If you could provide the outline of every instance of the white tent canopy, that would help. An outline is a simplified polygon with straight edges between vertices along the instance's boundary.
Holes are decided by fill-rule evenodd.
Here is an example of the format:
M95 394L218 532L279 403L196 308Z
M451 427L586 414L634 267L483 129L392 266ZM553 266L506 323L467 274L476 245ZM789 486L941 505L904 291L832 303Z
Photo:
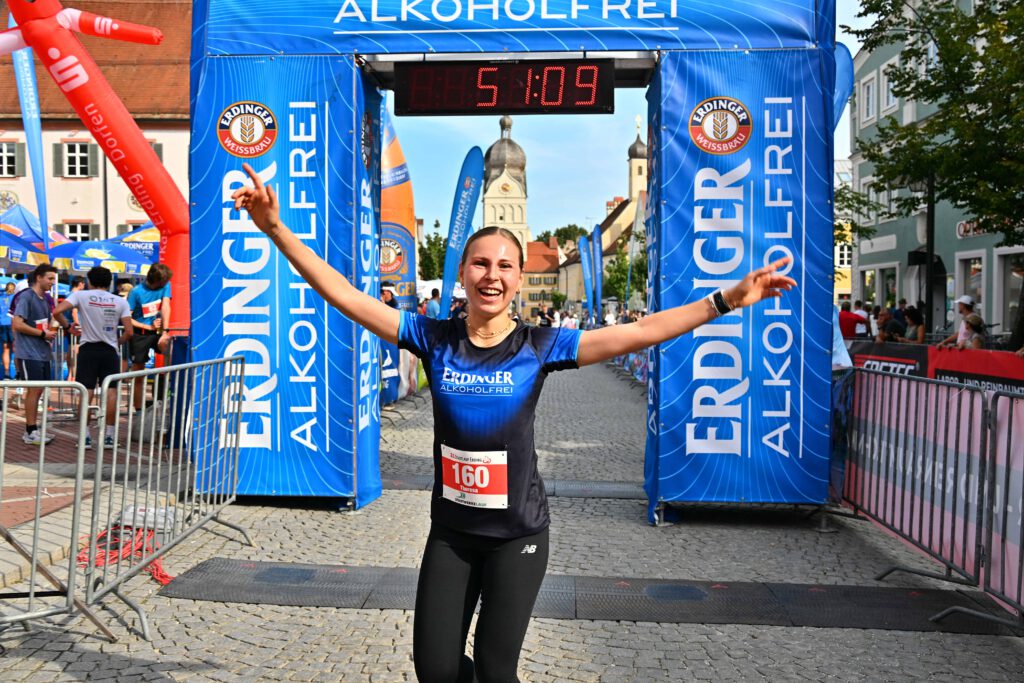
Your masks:
M435 280L417 281L417 300L429 299L431 296L431 291L435 288L443 292L443 280L439 279L433 279ZM464 289L460 283L456 282L453 291L453 299L465 298L466 294Z

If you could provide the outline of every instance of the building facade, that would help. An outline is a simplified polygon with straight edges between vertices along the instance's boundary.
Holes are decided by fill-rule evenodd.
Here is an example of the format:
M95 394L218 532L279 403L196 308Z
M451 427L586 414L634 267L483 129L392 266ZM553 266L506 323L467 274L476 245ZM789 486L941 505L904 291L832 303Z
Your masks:
M628 198L617 197L606 203L606 216L600 225L602 238L602 270L614 259L622 242L628 239L638 211L644 211L648 176L647 147L638 133L636 139L627 150L628 176L627 180ZM566 245L566 257L559 269L559 290L567 295L567 308L577 311L586 297L582 269L576 244ZM642 291L644 283L636 283L637 291Z
M952 330L956 319L955 300L965 294L974 298L977 311L996 333L1009 332L1016 314L1024 275L1024 246L998 247L1001 235L981 234L972 218L946 202L938 202L934 208L935 230L935 256L932 286L937 332ZM852 259L852 297L882 306L893 305L904 297L911 306L926 300L926 255L925 250L927 209L924 199L915 215L892 219L878 213L859 217L860 222L876 229L873 237L858 244ZM901 99L893 94L886 73L888 66L900 63L900 45L889 45L871 52L862 49L855 58L855 87L851 116L851 158L853 188L884 206L892 207L894 197L873 188L873 167L860 153L857 138L869 139L876 134L880 123L892 116L905 124L923 120L935 111L935 107ZM895 197L912 191L900 190Z
M160 46L148 46L81 35L80 38L157 153L182 194L188 197L189 110L188 69L192 2L185 0L169 0L159 3L83 0L75 3L76 8L145 25L161 27L165 38ZM74 240L110 238L147 222L147 216L50 77L36 59L36 73L42 122L43 164L45 173L48 221L52 228ZM16 203L39 215L29 163L18 95L10 56L0 57L0 73L6 87L0 88L0 206L5 209Z

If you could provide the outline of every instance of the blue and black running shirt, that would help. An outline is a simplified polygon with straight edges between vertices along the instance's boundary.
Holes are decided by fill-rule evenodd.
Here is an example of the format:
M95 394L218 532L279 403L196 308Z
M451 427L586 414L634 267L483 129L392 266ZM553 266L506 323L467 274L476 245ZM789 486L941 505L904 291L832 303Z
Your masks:
M537 467L534 439L535 407L548 372L579 367L576 360L581 331L558 328L531 328L518 321L514 330L500 344L486 349L470 342L464 320L437 320L403 310L398 333L398 345L422 358L432 393L434 420L434 482L431 509L432 521L459 531L497 538L515 538L540 532L549 525L547 500Z

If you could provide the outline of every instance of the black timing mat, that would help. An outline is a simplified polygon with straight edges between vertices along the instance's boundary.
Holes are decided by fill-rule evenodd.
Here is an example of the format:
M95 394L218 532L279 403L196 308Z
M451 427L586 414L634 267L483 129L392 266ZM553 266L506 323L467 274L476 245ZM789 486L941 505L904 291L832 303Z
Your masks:
M535 617L563 619L792 626L799 627L880 629L1020 636L1004 626L957 613L936 624L928 618L954 605L1004 618L1008 616L986 595L977 591L915 589L865 586L732 582L705 582L551 575L545 578L533 612ZM261 562L215 558L202 563L174 579L159 594L166 597L223 602L320 607L411 610L414 606L418 570L411 568L389 568Z

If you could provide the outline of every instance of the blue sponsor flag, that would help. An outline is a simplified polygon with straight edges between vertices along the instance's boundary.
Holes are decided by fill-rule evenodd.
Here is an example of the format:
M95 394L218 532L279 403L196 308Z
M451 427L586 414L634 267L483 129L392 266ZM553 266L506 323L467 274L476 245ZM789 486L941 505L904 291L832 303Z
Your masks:
M596 225L592 233L592 246L594 254L593 261L593 288L594 296L592 309L593 309L596 325L602 324L602 302L603 266L603 250L602 233L599 225Z
M31 47L13 52L12 56L21 110L37 205L37 212L42 227L41 232L45 249L49 249L49 231L42 150L41 128L38 92L34 69L34 61ZM17 25L13 15L9 15L9 28L13 28Z
M582 269L584 284L584 291L587 303L584 306L585 313L581 321L584 327L588 327L588 321L590 317L590 313L593 309L592 303L593 299L592 272L590 244L585 235L581 236L577 245Z
M837 128L844 109L853 91L854 77L854 65L853 58L848 48L843 43L837 43L835 52L836 68L836 76L833 95L833 130Z
M444 273L440 304L440 317L444 319L448 318L451 305L452 294L457 276L460 257L471 230L471 222L480 196L483 180L484 164L483 153L479 147L474 146L468 153L461 168L450 221L446 252Z

